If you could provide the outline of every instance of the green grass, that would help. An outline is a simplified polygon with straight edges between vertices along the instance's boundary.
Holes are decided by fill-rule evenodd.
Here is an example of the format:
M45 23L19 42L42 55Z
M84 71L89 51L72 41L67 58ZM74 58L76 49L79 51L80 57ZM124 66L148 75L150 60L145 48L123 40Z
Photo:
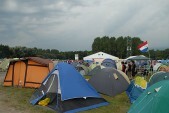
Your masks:
M0 101L3 102L4 102L4 104L10 107L14 107L16 110L23 111L27 110L25 111L32 113L54 113L56 112L46 107L44 107L36 105L34 106L29 103L29 100L34 91L34 89L25 88L7 87L3 87L1 84L0 86L0 92L1 96ZM86 111L82 112L83 113L125 113L129 109L130 103L128 98L126 94L127 93L123 93L117 96L113 97L112 97L104 95L101 96L106 99L109 103L109 105L101 107ZM2 97L3 95L3 99Z
M107 95L103 95L101 96L109 102L109 105L101 107L86 111L82 112L83 113L126 113L128 110L130 106L131 105L127 96L126 93L121 93L123 94L120 94L114 97L106 96Z
M26 113L56 113L56 112L52 110L47 107L44 107L36 105L31 105L29 102L29 100L35 89L26 88L8 87L3 87L1 83L0 85L0 101L1 103L4 102L4 105L10 107L12 107L22 112L26 111ZM98 108L93 109L81 112L82 113L126 113L131 105L129 100L125 92L123 93L118 95L114 97L107 96L105 95L101 95L103 98L109 102L109 105L100 107ZM85 75L84 78L86 79L90 79L91 76L89 76ZM146 79L148 80L150 76L149 75Z
M3 87L1 84L0 89L0 95L1 93L0 101L5 103L3 104L6 106L15 108L15 109L23 112L24 111L31 113L54 113L54 111L47 108L48 107L34 106L29 103L29 100L34 91L34 89L24 88L8 87Z
M54 113L56 112L52 110L47 107L44 107L36 105L31 105L29 102L29 100L35 89L26 88L8 87L3 87L1 83L0 85L0 93L1 97L0 98L0 102L4 102L4 104L10 107L14 107L15 109L20 111L23 112L26 110L26 113ZM81 112L82 113L126 113L131 105L129 100L125 92L123 93L118 95L114 97L107 96L105 95L101 95L103 98L109 102L109 105L100 107L98 108L93 109ZM91 76L84 76L85 79L90 79Z

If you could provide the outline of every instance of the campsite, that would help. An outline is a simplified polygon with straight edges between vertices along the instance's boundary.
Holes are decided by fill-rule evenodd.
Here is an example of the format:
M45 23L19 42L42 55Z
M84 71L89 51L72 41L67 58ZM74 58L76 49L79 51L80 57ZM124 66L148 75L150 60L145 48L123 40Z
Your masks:
M0 93L1 91L0 102L2 105L0 111L1 112L26 113L34 113L39 112L43 113L66 112L74 112L91 113L95 112L100 113L114 113L135 112L135 108L131 107L143 96L141 95L146 95L145 92L152 87L159 88L153 85L154 84L167 80L168 80L168 65L164 63L159 64L157 62L158 67L155 66L156 70L145 72L137 66L137 73L131 81L128 76L125 72L122 72L122 66L117 62L121 60L117 58L115 59L107 59L105 56L109 55L102 52L100 57L100 52L93 54L92 59L94 61L90 61L91 57L88 59L84 58L87 63L64 61L51 62L50 60L37 57L30 57L19 59L12 59L8 62L8 66L1 71L0 76ZM146 61L150 59L142 56L131 56L125 60L127 61L134 60L137 65L142 65L142 61ZM40 79L41 76L44 79ZM47 103L47 98L49 100ZM154 108L155 111L157 108ZM39 72L43 72L42 74Z
M1 103L0 109L1 107L0 112L3 113L12 113L10 112L17 113L54 113L57 111L54 111L48 108L46 108L39 106L33 106L29 104L29 100L31 96L34 91L34 89L16 88L10 87L4 88L2 85L3 80L5 76L5 75L4 71L3 74L1 71L0 76L0 95L1 93L0 100L0 105ZM130 105L128 98L125 93L122 94L117 96L113 98L105 95L103 95L106 100L108 100L109 103L110 101L110 105L108 106L103 107L87 111L81 112L84 113L96 113L94 112L101 113L109 113L107 112L116 113L123 113L127 111Z

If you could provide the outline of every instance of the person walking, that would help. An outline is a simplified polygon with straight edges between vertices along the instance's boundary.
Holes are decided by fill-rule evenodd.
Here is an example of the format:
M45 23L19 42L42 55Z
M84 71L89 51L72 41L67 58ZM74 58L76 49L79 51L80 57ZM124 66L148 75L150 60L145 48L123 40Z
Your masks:
M126 73L129 79L132 80L133 79L132 74L131 70L132 72L131 67L131 63L130 60L127 64L126 71Z
M124 62L123 61L121 62L122 66L122 70L125 74L126 72L126 66Z
M135 62L132 60L131 63L131 73L132 77L135 77L136 73L137 73L136 66Z

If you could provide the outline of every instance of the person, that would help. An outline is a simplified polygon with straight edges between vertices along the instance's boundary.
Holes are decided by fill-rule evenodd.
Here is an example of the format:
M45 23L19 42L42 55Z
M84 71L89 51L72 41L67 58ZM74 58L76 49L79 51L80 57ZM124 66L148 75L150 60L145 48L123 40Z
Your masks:
M122 66L122 70L125 74L126 72L126 66L124 62L123 61L121 62Z
M131 62L128 62L127 64L126 73L129 79L132 80L133 76L132 78L131 67Z
M131 63L131 72L133 78L136 74L137 73L136 66L135 62L132 60Z

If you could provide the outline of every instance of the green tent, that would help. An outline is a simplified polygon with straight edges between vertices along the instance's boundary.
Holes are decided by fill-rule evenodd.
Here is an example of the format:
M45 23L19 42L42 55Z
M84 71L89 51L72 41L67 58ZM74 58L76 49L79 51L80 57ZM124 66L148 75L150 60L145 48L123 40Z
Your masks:
M89 70L87 66L83 65L77 65L76 68L80 73L82 75L87 75L89 72Z
M89 71L91 71L97 66L99 66L95 63L92 63L89 67Z
M168 80L163 80L165 81L161 81L151 86L142 93L139 97L133 104L130 108L128 112L129 113L169 113L169 106L168 108L169 102L169 84Z

